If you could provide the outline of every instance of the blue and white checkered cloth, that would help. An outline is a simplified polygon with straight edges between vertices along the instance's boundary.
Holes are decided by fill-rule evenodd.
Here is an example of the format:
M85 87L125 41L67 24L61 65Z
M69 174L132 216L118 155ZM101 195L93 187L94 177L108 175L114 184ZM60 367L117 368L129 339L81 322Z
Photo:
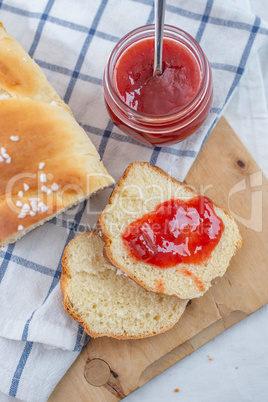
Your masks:
M69 104L76 118L85 129L98 150L105 165L116 181L130 162L138 160L148 161L161 167L178 179L183 180L203 144L218 120L243 75L248 60L268 39L268 27L259 18L239 8L233 0L167 0L165 23L177 26L187 31L200 42L212 66L214 82L214 98L211 112L203 127L189 139L178 145L164 148L143 146L126 136L113 126L105 109L102 90L102 75L107 58L117 41L125 34L136 27L154 22L153 0L29 0L25 3L18 0L0 0L0 19L4 24L9 34L17 38L41 67L62 98ZM16 243L0 250L0 391L23 400L41 402L46 400L57 383L85 345L88 339L82 328L66 314L61 305L62 297L59 285L61 270L61 256L65 246L77 233L94 226L109 197L110 190L104 190L100 194L30 233Z

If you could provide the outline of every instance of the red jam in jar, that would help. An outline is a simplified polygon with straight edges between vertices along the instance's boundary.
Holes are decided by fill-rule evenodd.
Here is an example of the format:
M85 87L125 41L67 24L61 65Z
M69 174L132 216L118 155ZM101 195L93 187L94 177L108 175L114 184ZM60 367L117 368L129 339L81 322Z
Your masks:
M154 39L146 39L135 43L122 54L116 67L116 79L118 91L123 102L133 109L143 113L154 115L162 115L171 113L176 111L191 101L196 93L200 85L200 74L199 67L191 52L174 41L168 39L164 39L163 44L163 70L161 75L153 77L154 53Z
M126 229L122 237L124 243L130 255L137 260L151 264L161 268L167 268L172 267L180 263L196 264L201 263L210 257L212 252L219 242L224 229L224 225L222 221L215 213L212 202L209 198L202 196L197 196L186 201L176 199L172 199L158 205L156 209L130 224Z
M200 46L189 34L174 27L166 26L164 31L162 75L153 77L154 50L154 25L147 25L131 32L122 39L115 47L107 63L104 73L103 86L106 106L112 120L122 131L139 141L149 145L160 146L173 144L181 141L196 131L202 124L208 115L212 100L212 77L210 65Z

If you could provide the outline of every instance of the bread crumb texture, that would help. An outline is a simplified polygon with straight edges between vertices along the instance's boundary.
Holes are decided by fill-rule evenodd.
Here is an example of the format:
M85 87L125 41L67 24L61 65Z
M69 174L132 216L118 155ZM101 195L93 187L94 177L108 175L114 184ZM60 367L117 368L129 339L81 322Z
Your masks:
M181 316L187 304L187 300L181 300L176 297L166 296L146 291L125 275L116 275L116 270L103 256L103 242L99 237L96 231L90 231L79 235L72 240L65 249L62 261L62 267L61 286L64 297L63 305L68 313L76 320L82 324L88 334L93 337L108 336L120 339L133 339L155 335L163 332L174 326Z
M187 200L197 195L191 188L169 176L162 169L153 166L146 162L136 162L129 166L115 188L108 204L101 215L99 223L106 245L104 250L106 258L114 265L126 273L141 286L150 291L170 295L174 295L183 299L192 299L203 295L209 289L212 280L216 277L224 275L237 249L241 247L242 243L238 228L234 220L228 212L214 204L215 214L222 219L225 227L220 241L213 251L210 257L205 262L198 264L192 264L180 263L173 267L164 269L137 260L129 254L122 240L122 235L129 224L155 209L161 203L173 199L180 199Z

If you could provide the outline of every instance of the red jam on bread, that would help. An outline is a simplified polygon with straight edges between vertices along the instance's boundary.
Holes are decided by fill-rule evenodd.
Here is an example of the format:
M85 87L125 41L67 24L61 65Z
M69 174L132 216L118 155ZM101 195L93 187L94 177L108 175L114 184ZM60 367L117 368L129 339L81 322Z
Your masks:
M195 264L202 263L209 258L220 240L224 227L222 220L215 213L212 202L209 198L202 196L197 196L186 201L174 199L159 204L155 210L145 215L141 218L131 223L126 229L122 237L124 243L128 251L136 260L154 265L160 268L167 268L172 267L180 263Z

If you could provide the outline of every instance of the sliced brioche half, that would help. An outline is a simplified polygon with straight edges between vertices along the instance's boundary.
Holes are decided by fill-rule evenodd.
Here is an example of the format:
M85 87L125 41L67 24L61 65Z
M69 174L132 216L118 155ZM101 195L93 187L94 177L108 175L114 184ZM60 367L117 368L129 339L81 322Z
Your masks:
M176 297L159 295L145 290L120 272L106 261L103 255L103 242L95 231L89 231L75 237L66 247L62 260L61 288L64 296L63 305L68 314L82 325L87 333L93 337L109 336L120 339L133 339L147 337L163 332L171 328L180 319L188 300L181 300Z
M209 258L202 263L189 264L181 263L169 268L161 268L136 259L130 254L122 240L122 235L130 223L135 221L150 212L155 210L160 203L173 199L180 199L187 200L197 195L191 188L171 177L161 169L146 162L137 162L129 165L124 174L116 186L111 196L108 204L101 215L99 220L100 234L105 241L104 254L109 262L126 273L141 286L150 291L177 296L181 298L194 298L203 295L211 285L211 281L216 277L223 276L226 271L231 259L242 243L238 228L234 220L226 210L214 205L214 209L217 216L221 218L225 227L220 240Z

